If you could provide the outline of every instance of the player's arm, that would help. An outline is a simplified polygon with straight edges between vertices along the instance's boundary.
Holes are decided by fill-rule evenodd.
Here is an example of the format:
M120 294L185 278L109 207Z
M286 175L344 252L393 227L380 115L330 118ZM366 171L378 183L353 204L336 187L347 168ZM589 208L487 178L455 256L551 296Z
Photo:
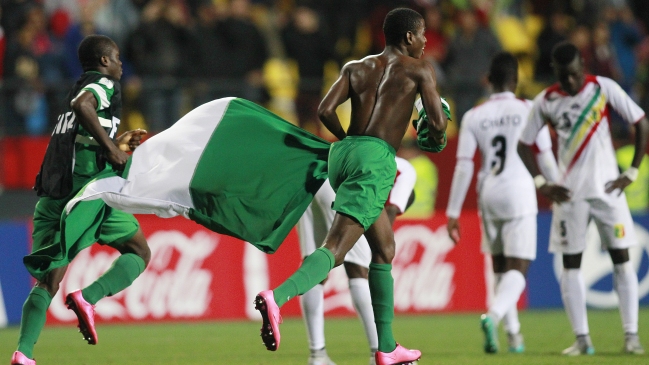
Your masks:
M347 64L341 69L339 77L332 86L323 99L318 108L318 116L326 128L335 136L340 140L344 139L346 137L346 133L343 128L336 112L337 107L346 101L349 97L349 64Z
M470 119L473 112L469 111L464 116L461 125L457 151L457 160L454 172L451 186L451 190L447 207L446 214L448 220L447 225L447 230L450 238L457 244L460 239L460 231L459 218L464 200L473 176L474 166L473 159L477 146L477 139L470 127Z
M435 72L433 67L429 62L422 61L423 65L420 72L419 92L427 118L427 122L429 133L429 137L436 143L440 145L444 144L446 137L447 119L442 107L440 96L436 89L436 85Z
M635 151L631 166L625 171L615 180L605 183L606 193L610 193L619 188L618 196L630 184L638 178L638 170L646 149L649 130L649 122L646 117L642 117L635 125Z
M519 156L534 179L535 186L540 192L551 200L558 203L564 202L570 199L571 192L563 186L548 181L540 172L536 162L534 148L538 148L540 143L542 150L547 150L551 148L551 142L549 139L549 133L545 124L545 118L542 114L540 104L545 96L542 92L535 100L530 115L529 119L522 133L517 149ZM549 158L548 152L544 152L545 154L540 156L539 162L549 164L549 170L556 166L556 161L553 165L548 161L543 162L542 158ZM555 181L558 176L558 168L555 169L553 176L547 176L551 181ZM548 147L543 145L550 142ZM542 134L547 132L547 137Z
M97 114L98 101L93 93L83 90L71 102L71 106L79 123L95 140L99 145L105 149L107 160L113 165L118 168L123 167L126 163L129 156L116 145L108 135L100 123Z
M605 187L607 194L619 189L619 194L638 177L638 169L646 150L649 128L649 123L644 112L628 95L616 82L608 78L598 76L597 80L607 98L608 103L621 115L624 120L635 126L635 154L631 166L625 171L615 180L606 183Z

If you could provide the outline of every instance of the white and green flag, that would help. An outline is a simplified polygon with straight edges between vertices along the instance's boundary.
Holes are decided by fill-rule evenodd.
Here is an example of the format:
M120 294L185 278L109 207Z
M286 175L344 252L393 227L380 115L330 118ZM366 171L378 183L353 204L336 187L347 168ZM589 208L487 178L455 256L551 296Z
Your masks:
M91 200L101 199L109 206L129 213L154 214L165 218L181 215L217 232L246 240L265 252L271 253L276 250L298 220L327 176L327 161L329 143L289 123L265 109L244 99L226 98L207 103L191 111L170 128L145 141L134 153L122 176L111 175L96 180L86 186L77 197L67 204L65 221L76 222L75 217L87 216L103 206ZM67 239L78 240L87 235L73 231L68 223L65 232ZM95 243L77 242L78 247Z

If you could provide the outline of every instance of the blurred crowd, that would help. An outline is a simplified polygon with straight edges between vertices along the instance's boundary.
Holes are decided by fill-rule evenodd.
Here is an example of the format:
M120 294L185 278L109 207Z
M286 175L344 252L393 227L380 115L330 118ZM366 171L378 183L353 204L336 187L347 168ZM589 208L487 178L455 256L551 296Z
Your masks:
M95 33L109 35L119 46L124 67L122 86L124 93L123 125L130 128L143 127L153 132L165 129L194 107L212 99L227 96L243 97L265 106L291 121L317 133L325 134L318 126L316 110L323 93L335 78L344 62L383 50L382 20L393 7L406 6L419 10L425 18L427 42L424 57L435 66L441 94L451 99L456 124L466 111L489 93L485 75L492 56L502 49L515 53L521 63L520 94L530 98L554 80L549 60L552 47L561 40L571 40L581 49L588 72L613 78L647 110L649 104L649 40L646 29L649 24L649 1L641 0L226 0L0 0L0 136L48 134L69 88L82 72L75 51L84 35Z

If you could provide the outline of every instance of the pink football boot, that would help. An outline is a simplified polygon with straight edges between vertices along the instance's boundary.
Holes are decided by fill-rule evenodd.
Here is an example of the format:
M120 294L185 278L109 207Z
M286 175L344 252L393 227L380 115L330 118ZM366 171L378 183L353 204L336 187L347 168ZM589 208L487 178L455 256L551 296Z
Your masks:
M255 302L255 307L261 314L263 321L261 329L261 337L268 351L275 351L279 348L280 340L280 336L279 325L282 321L279 308L274 299L274 295L272 290L261 291L256 297Z
M35 360L30 359L26 357L23 353L19 351L15 351L11 359L11 365L36 365L36 364Z
M78 320L78 327L84 338L90 345L96 345L98 341L98 337L95 328L94 320L95 312L95 306L92 305L85 300L82 295L81 290L77 290L67 295L65 302L68 308L76 313Z
M419 360L421 356L421 352L418 350L410 350L405 348L397 343L397 346L393 352L387 353L377 351L375 355L376 365L407 365L411 364L415 361Z

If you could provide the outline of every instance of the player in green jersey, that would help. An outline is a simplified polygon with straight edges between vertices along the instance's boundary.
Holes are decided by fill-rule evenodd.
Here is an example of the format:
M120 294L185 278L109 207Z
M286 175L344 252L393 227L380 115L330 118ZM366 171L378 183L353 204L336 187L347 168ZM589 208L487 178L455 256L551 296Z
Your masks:
M64 112L59 116L34 188L41 197L36 206L33 221L33 242L32 253L23 259L28 270L37 280L23 307L18 347L11 360L11 365L35 365L33 358L33 348L46 321L46 313L70 262L81 249L62 239L61 215L66 204L91 180L111 171L123 169L129 156L126 152L134 150L140 143L145 130L129 131L115 138L121 115L121 96L119 80L123 71L117 45L108 37L97 35L89 35L81 43L77 52L84 71L68 96ZM66 303L78 317L80 330L89 344L97 344L97 336L94 326L94 305L102 298L115 294L129 286L144 270L150 258L150 251L143 233L133 215L107 208L102 217L101 230L95 241L113 247L121 253L109 270L86 288L72 292L66 298Z

